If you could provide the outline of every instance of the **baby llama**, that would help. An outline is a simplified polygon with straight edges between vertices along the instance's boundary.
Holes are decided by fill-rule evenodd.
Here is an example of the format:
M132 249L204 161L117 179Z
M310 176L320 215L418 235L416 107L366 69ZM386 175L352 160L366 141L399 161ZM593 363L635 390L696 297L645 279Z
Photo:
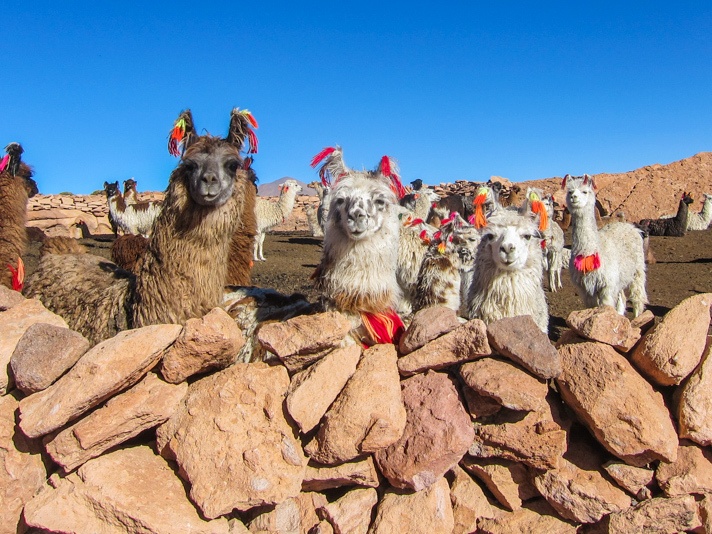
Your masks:
M587 308L605 305L614 307L622 316L626 312L626 291L632 304L634 318L641 314L647 301L645 264L643 246L643 238L640 231L630 223L613 222L598 230L596 222L596 208L595 185L593 178L587 175L577 177L565 176L562 185L566 192L567 208L571 215L572 235L571 257L569 268L572 281Z
M254 187L243 167L243 160L240 153L244 139L233 129L233 121L227 138L196 134L190 112L186 111L179 118L171 136L170 148L182 154L181 161L170 176L162 210L155 222L154 229L136 276L101 258L90 254L46 255L28 281L25 295L38 298L51 310L64 318L72 329L77 330L94 343L112 337L121 330L154 324L173 323L182 324L189 318L200 317L222 303L230 243L244 214L246 193Z
M266 232L275 226L284 222L291 214L294 207L296 197L303 189L296 180L289 179L279 186L280 190L280 195L276 203L272 202L265 198L257 197L255 207L255 213L257 224L257 234L254 241L253 259L256 261L265 261L263 248Z
M316 288L321 292L326 308L339 310L351 317L356 327L362 323L364 331L356 333L363 344L396 342L404 326L395 311L400 297L400 291L396 278L400 221L398 217L398 198L405 194L394 163L388 156L384 156L374 171L354 171L345 166L340 147L329 147L312 159L312 167L321 166L319 172L322 179L331 186L329 215L326 223L322 259L314 275Z
M499 319L523 315L531 315L536 324L544 333L548 333L549 312L542 283L543 273L543 255L537 217L530 213L520 214L517 209L503 208L488 218L486 226L482 230L482 235L475 259L474 274L468 297L468 317L479 318L488 324Z
M0 161L0 284L17 291L21 290L23 285L24 269L21 259L27 247L26 216L28 198L37 193L37 187L32 177L32 170L21 159L23 149L19 143L10 143L5 148L6 154Z

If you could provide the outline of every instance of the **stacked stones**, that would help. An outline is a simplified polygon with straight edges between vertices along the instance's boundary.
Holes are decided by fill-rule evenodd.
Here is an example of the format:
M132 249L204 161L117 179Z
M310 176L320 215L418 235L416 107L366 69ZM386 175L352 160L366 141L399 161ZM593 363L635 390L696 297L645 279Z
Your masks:
M463 321L443 307L418 312L398 345L377 345L365 349L350 336L351 322L334 311L262 323L251 341L227 312L219 308L184 325L157 325L124 332L94 347L36 302L0 287L0 362L4 371L0 373L0 483L0 532L22 532L29 528L63 532L402 532L415 533L576 532L583 525L595 532L711 532L712 458L708 447L712 442L709 326L712 293L687 298L655 324L650 313L631 322L608 307L574 312L568 319L570 329L555 348L528 316L505 319L486 326L480 320ZM248 341L267 355L264 362L236 363L236 356Z

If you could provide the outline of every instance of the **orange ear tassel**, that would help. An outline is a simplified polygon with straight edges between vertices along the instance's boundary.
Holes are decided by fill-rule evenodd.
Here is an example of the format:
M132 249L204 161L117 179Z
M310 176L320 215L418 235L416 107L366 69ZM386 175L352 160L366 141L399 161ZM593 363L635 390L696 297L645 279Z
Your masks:
M475 227L479 229L485 227L487 223L483 207L487 199L488 188L484 187L478 190L478 193L473 203L475 207L475 211L474 218L472 223Z
M548 226L548 213L543 203L539 200L532 201L532 212L539 215L539 230L543 231L547 230Z

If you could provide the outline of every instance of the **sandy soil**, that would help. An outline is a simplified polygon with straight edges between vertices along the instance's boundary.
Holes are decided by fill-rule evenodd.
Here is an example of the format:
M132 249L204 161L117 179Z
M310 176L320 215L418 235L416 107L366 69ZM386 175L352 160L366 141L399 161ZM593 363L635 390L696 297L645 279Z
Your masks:
M658 263L648 265L647 291L650 303L648 307L657 316L661 316L683 299L698 293L712 292L712 229L699 232L690 232L683 238L661 237L651 237L651 246ZM253 285L272 288L283 293L301 293L313 301L316 296L310 277L320 260L322 238L314 238L302 232L281 232L267 236L264 247L266 262L257 262L253 270ZM557 340L565 324L565 319L571 311L582 308L581 301L575 293L567 274L562 273L563 289L555 293L547 293L551 314L550 337ZM98 236L93 239L80 240L91 252L108 258L113 236ZM25 260L28 275L36 268L39 244L32 243Z

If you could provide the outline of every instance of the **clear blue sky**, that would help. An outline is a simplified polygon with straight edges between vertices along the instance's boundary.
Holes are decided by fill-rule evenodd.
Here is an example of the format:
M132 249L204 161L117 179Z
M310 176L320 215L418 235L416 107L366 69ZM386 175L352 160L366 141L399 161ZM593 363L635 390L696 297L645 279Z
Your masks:
M308 182L317 177L308 162L323 147L340 144L349 166L373 168L385 153L398 160L405 184L418 177L431 184L462 179L482 181L495 174L516 181L582 173L623 172L654 163L667 163L712 149L712 2L665 1L599 2L483 2L273 2L268 0L251 2L24 2L4 7L0 46L0 148L14 140L22 143L42 193L87 193L103 187L103 182L135 178L142 190L163 190L177 161L166 152L166 137L176 115L187 106L192 109L197 129L224 136L232 107L250 108L259 122L259 149L254 166L262 184L290 176Z

